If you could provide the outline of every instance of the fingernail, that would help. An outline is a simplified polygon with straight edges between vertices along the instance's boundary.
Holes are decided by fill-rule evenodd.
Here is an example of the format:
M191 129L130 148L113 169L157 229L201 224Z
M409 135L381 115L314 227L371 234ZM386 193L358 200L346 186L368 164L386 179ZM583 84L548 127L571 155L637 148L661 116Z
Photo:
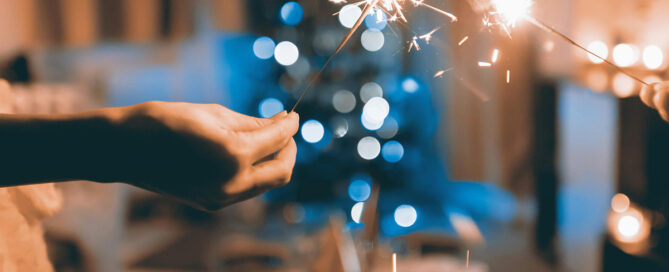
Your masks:
M289 115L290 118L294 118L299 119L299 115L295 112L291 112Z

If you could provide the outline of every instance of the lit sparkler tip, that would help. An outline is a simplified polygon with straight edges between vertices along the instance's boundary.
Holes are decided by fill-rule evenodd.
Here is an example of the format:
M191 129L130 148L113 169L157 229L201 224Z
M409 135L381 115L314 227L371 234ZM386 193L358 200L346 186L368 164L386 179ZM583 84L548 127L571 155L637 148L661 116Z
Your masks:
M466 42L469 38L469 36L465 36L458 44L458 46L460 46Z
M493 65L489 62L487 62L479 61L478 64L479 67L490 67Z

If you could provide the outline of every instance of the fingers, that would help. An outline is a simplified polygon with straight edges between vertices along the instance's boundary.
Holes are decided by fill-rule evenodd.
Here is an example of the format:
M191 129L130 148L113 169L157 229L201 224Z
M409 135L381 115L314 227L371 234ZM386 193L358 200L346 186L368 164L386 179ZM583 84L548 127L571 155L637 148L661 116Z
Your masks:
M263 162L253 167L250 174L251 175L250 179L254 182L256 186L265 189L273 188L287 184L290 180L293 168L295 164L297 149L295 141L291 139L286 146L281 149L276 155L273 160Z
M284 146L298 130L299 124L299 116L295 113L285 114L285 117L279 117L272 119L273 123L251 131L238 132L238 136L241 137L242 141L250 150L251 160L255 162L276 152Z
M653 103L658 112L664 120L669 122L669 95L667 91L663 90L656 92L653 98Z
M641 91L639 96L643 103L647 105L648 107L655 108L653 101L653 98L656 92L655 90L657 87L659 83L652 83L644 87L643 85L643 87Z

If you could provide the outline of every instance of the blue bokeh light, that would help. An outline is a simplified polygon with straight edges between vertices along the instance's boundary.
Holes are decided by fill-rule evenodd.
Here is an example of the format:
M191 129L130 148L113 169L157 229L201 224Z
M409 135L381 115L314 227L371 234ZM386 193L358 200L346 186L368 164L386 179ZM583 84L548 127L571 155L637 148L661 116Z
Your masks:
M395 163L400 161L404 155L404 148L402 144L396 141L390 141L386 143L385 143L382 148L382 156L386 161L391 163Z
M354 178L348 187L348 191L349 197L353 200L357 202L361 202L366 201L370 197L371 193L371 186L369 182L365 179L358 178Z
M414 93L419 90L420 86L416 79L415 79L412 77L408 77L404 79L401 84L404 91L408 93Z
M283 23L290 26L294 26L300 23L303 17L303 10L301 6L296 2L292 1L284 4L280 11L280 17Z
M264 36L256 39L253 45L253 51L255 56L259 58L264 60L269 59L273 57L276 44L275 43L271 38Z
M283 111L284 110L284 106L282 102L275 98L267 98L263 100L262 100L259 105L259 113L261 117L265 118L269 118Z
M367 28L376 30L381 31L385 29L387 25L388 24L386 15L382 10L378 9L376 9L365 18L364 22Z

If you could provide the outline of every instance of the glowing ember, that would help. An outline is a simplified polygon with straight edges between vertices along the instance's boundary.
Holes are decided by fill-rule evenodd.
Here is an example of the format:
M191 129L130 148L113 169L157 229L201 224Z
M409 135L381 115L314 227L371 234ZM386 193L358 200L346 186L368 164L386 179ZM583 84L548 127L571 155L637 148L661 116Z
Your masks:
M491 67L492 65L491 63L487 62L479 61L478 64L479 67Z
M499 50L498 49L494 49L492 54L491 61L492 63L496 63L498 59L499 54Z
M460 46L466 42L469 38L469 36L465 36L458 44L458 46Z
M441 78L445 73L450 71L454 68L449 68L445 70L440 70L435 73L433 77L433 78L437 78L437 77Z
M506 70L506 82L507 84L510 83L510 70Z

